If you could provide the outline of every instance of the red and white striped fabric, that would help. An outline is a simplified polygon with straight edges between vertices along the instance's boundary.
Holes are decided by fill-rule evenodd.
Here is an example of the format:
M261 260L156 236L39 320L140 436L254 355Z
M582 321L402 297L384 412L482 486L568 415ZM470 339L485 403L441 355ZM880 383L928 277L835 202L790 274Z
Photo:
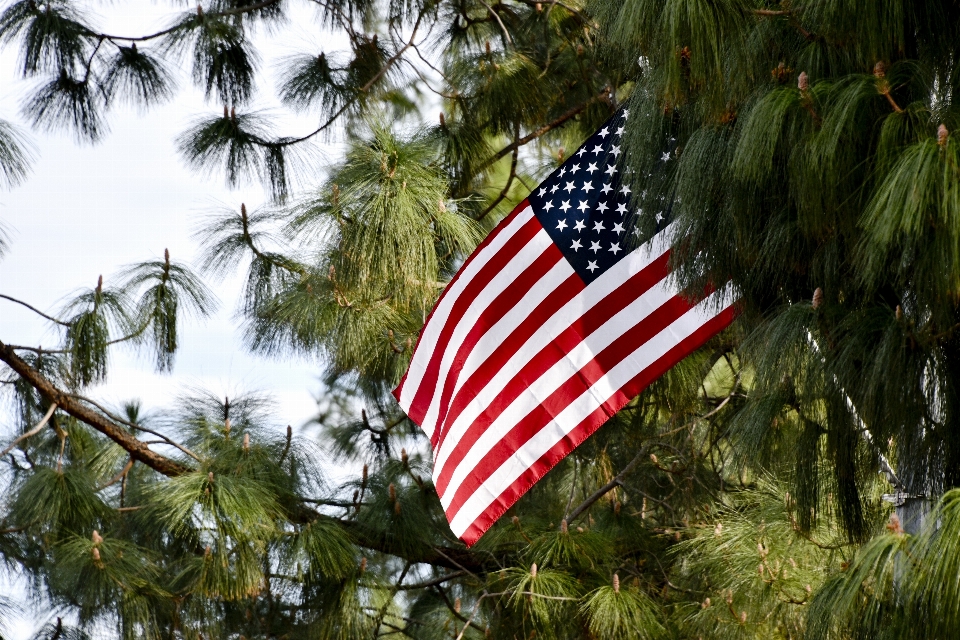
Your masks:
M598 265L581 269L568 258L563 233L580 218L581 236L572 236L574 249L586 248L576 237L590 241L584 219L605 221L584 211L558 232L546 228L530 198L502 221L464 264L437 303L423 329L407 373L394 393L402 408L430 437L434 453L433 479L453 532L470 546L543 475L655 379L733 321L735 314L730 286L712 293L695 305L679 293L669 276L670 226L666 226L645 243L617 258L611 242L609 265L593 278ZM595 241L594 257L605 248ZM567 211L554 215L558 225Z

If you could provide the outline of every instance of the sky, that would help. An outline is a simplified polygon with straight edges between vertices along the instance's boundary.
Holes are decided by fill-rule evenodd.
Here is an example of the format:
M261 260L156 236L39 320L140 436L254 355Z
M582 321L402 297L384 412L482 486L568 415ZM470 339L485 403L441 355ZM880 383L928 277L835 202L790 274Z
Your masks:
M222 175L199 175L185 166L175 150L175 139L197 117L222 113L222 104L204 102L202 93L191 87L188 74L181 73L179 92L172 102L143 113L131 108L117 108L108 115L110 131L99 144L78 144L70 132L52 134L29 130L19 108L37 81L18 78L16 50L10 47L0 50L0 117L27 130L36 152L36 161L26 182L14 189L0 190L0 219L12 234L10 251L0 261L0 291L54 315L67 297L81 287L93 288L102 273L106 286L123 266L139 261L162 259L165 247L174 261L193 262L199 253L193 234L205 215L221 207L238 209L243 201L251 210L268 199L259 183L228 190ZM243 348L236 312L245 264L233 278L211 284L221 303L218 313L202 321L188 319L182 326L180 348L172 375L156 375L149 356L122 350L111 353L109 381L89 391L90 396L114 405L129 399L139 398L147 410L170 406L176 394L197 387L230 396L253 390L269 392L277 402L276 421L278 430L290 424L297 433L317 411L316 399L322 392L319 361L307 359L267 359L250 355ZM291 21L275 34L259 34L254 38L262 56L260 82L252 108L273 115L281 133L295 135L311 131L324 114L317 113L296 117L284 111L274 97L273 65L288 53L330 51L344 41L321 30L312 8L291 4ZM115 33L138 34L166 24L173 6L163 2L92 3L96 25ZM10 344L54 347L59 338L45 321L23 308L0 299L0 340ZM317 145L316 166L311 173L319 183L327 164L336 160L341 148L333 143ZM9 637L20 640L55 614L47 611L40 618L33 613L15 622ZM0 411L0 444L14 437L12 417ZM0 577L0 591L22 599L22 589Z

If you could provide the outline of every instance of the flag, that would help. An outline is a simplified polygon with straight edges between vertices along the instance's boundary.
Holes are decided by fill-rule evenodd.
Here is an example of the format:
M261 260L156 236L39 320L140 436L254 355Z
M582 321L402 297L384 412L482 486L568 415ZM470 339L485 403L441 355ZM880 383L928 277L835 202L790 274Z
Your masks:
M736 312L730 284L693 301L681 294L669 271L672 230L669 201L643 211L631 186L641 188L634 176L626 181L621 139L629 111L623 108L592 136L490 233L449 283L424 325L407 372L394 393L402 409L429 435L434 455L433 481L453 532L470 546L541 477L654 380L733 321ZM661 173L676 156L668 145L658 161Z

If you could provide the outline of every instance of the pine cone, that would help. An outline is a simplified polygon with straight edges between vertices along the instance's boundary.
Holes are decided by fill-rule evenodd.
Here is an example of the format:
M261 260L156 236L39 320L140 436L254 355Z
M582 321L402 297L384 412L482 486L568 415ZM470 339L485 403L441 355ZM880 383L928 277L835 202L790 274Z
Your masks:
M812 305L813 309L818 309L823 303L824 298L823 295L823 291L819 286L815 291L813 295L812 301Z

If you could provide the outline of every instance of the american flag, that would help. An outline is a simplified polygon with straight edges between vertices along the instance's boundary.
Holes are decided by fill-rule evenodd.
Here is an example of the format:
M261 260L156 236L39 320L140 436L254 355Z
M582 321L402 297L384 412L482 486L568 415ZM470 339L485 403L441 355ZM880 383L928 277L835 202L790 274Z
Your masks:
M394 393L402 408L430 437L434 455L433 479L452 531L470 546L541 477L654 380L732 322L736 314L730 285L693 300L681 294L669 271L671 237L670 202L662 201L645 212L636 176L626 179L621 141L629 111L623 108L592 136L491 232L449 283L424 326L407 373ZM650 179L676 159L669 143Z

